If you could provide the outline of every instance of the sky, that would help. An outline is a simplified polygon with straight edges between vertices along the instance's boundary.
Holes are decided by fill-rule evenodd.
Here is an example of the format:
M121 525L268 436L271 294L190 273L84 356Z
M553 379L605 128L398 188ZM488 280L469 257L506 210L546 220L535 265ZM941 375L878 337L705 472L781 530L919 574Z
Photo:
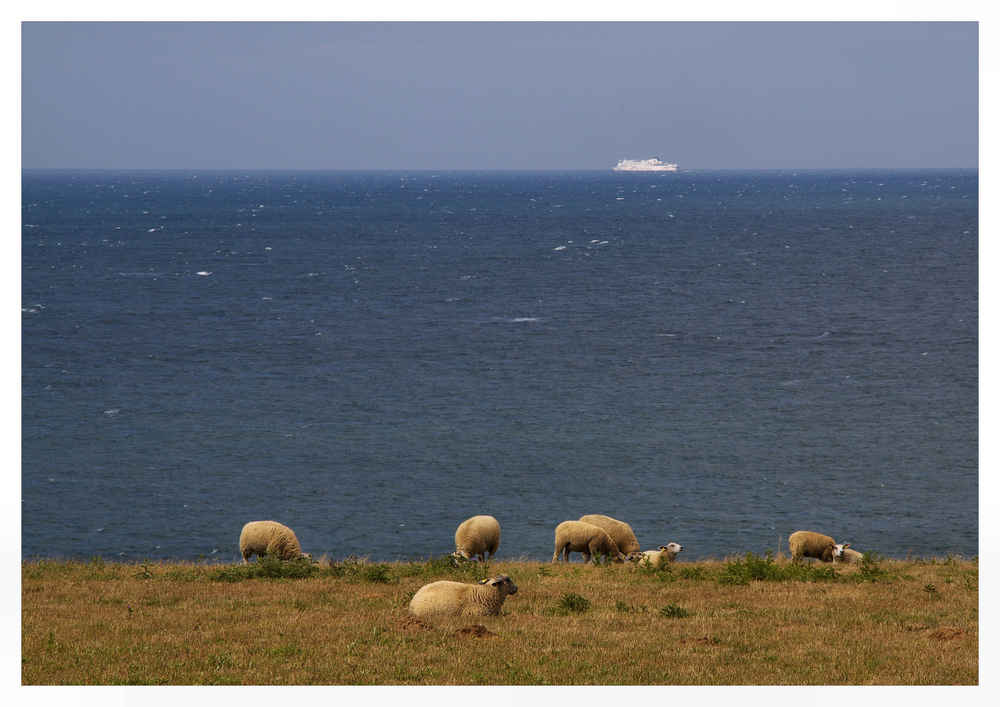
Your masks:
M656 157L688 169L976 168L979 164L979 25L973 22L26 22L21 24L21 167L26 168L146 169L206 169L605 170L624 158Z

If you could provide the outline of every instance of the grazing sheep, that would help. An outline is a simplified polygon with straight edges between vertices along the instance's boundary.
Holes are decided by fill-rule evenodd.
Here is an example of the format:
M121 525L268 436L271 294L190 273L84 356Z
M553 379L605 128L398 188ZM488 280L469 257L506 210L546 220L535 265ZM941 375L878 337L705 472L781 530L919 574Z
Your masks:
M832 562L835 542L832 537L809 531L797 531L789 536L789 549L792 557L792 561L797 563L802 561L804 557L816 558L823 562Z
M653 567L657 567L661 562L665 564L672 563L676 557L677 553L682 551L682 546L672 542L664 546L661 546L656 550L645 551L641 553L633 553L631 557L641 563L647 560Z
M620 551L626 554L640 552L640 545L630 526L625 522L603 515L584 515L579 520L596 526L606 531L615 543Z
M478 515L468 519L460 524L455 535L456 552L454 554L468 559L476 557L483 563L487 560L487 552L490 560L498 548L500 541L500 526L497 520L491 516L485 515Z
M836 564L854 564L862 559L863 553L849 549L850 543L835 544L833 551L833 562Z
M491 616L500 614L506 595L517 593L517 587L507 574L480 581L478 584L468 584L452 581L438 581L421 587L413 597L409 605L410 612L419 619L434 616Z
M248 562L249 558L255 554L259 557L270 555L286 560L309 556L301 552L300 544L292 530L286 526L277 522L269 521L253 521L248 523L243 527L240 537L240 550L244 563Z
M580 521L564 521L557 526L555 533L555 551L552 558L552 562L556 562L561 552L565 554L565 559L568 563L570 552L579 552L583 554L585 563L589 563L592 556L611 555L616 562L622 562L627 558L619 549L610 536L602 529L592 524Z

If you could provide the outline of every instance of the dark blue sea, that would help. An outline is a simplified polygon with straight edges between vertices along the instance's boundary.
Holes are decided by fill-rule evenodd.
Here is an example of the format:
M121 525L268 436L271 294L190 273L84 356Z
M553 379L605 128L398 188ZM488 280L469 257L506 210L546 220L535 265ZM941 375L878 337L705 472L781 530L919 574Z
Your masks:
M22 176L22 557L237 560L240 527L249 520L276 519L294 528L306 553L381 561L424 558L452 552L455 527L471 514L493 514L503 527L499 557L549 560L557 523L593 512L630 522L645 550L672 541L684 545L682 560L786 550L789 533L810 528L887 557L978 556L978 171L734 171L619 173L610 172L24 172Z

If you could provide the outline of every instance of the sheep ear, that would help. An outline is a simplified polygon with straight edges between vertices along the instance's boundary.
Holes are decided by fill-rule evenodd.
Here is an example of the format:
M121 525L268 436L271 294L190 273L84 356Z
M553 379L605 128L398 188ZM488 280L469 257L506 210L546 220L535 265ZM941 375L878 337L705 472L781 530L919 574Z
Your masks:
M483 585L484 585L490 582L490 580L488 579L483 579L485 580L481 580L476 584Z
M844 549L848 549L846 548L850 547L850 543L845 543L843 546Z

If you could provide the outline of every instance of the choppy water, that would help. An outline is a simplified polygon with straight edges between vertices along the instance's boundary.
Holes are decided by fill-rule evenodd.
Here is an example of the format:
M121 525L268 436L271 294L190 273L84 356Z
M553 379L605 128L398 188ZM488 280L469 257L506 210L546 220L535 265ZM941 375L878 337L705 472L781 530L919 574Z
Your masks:
M450 553L457 524L471 514L492 513L503 526L501 557L550 558L554 526L587 513L605 513L630 522L645 548L680 541L687 559L773 549L795 529L814 529L888 556L978 554L978 173L974 171L581 173L311 173L29 172L23 174L22 291L22 556L235 559L241 524L266 517L291 525L309 553L394 560Z

